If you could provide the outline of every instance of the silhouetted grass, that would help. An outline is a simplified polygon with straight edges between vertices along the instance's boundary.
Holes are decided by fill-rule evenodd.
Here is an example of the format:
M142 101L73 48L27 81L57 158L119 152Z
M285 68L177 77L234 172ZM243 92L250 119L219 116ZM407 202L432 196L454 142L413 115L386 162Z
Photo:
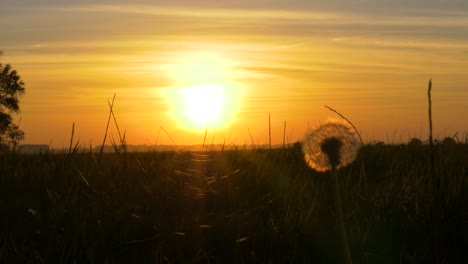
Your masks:
M314 173L304 162L300 147L296 144L286 149L242 149L220 152L184 152L118 153L102 154L80 151L62 154L45 153L34 155L5 154L0 169L0 262L7 263L155 263L288 263L332 263L341 259L332 200L329 194L331 183L330 175ZM442 259L447 263L462 263L466 258L468 215L468 144L435 144L434 149L434 170L440 178L440 207L435 215L432 192L430 148L424 145L368 145L362 148L356 161L351 165L337 172L340 182L343 210L352 257L355 263L431 263L434 257L433 238L438 237ZM437 230L432 227L434 216L439 219Z

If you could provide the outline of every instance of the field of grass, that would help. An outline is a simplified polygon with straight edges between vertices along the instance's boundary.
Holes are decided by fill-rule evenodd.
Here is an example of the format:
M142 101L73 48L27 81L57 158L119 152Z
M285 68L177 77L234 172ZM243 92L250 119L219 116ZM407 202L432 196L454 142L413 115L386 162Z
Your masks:
M342 259L334 207L330 193L331 183L329 174L312 171L305 163L299 146L296 144L285 149L233 149L226 151L184 152L117 153L97 154L84 150L69 154L45 153L32 155L4 153L0 166L0 263L339 263ZM355 162L338 172L344 216L353 263L465 263L468 253L468 144L435 144L433 170L429 145L367 145L361 149ZM435 203L432 171L440 181Z

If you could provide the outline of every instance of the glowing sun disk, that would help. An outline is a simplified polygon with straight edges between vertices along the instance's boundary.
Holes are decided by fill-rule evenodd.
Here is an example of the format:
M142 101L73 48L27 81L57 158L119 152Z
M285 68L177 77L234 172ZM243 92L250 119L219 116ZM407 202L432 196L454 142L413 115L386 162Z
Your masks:
M231 62L221 57L219 54L206 52L202 53L183 53L184 56L175 57L175 62L167 67L168 74L174 81L174 86L165 90L165 96L168 100L169 105L171 109L170 113L176 122L183 128L198 130L208 128L221 128L233 121L233 118L238 107L239 92L240 86L231 78L234 71Z
M198 86L184 89L181 91L184 103L184 111L189 120L196 125L201 126L205 125L216 124L217 119L223 109L224 99L224 92L222 87L218 85L201 85L203 86Z

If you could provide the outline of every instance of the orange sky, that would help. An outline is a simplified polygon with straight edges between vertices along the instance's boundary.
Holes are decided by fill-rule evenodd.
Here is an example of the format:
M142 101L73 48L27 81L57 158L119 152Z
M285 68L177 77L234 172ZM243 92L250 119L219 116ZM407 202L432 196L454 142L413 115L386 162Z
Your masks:
M191 115L202 107L218 118L208 125L208 139L220 143L251 144L249 129L256 144L266 144L268 140L268 114L271 114L273 143L283 143L283 122L287 123L286 140L291 143L301 139L307 128L329 117L338 117L322 105L329 105L348 117L358 127L365 141L380 140L392 142L406 141L412 137L427 138L427 85L429 78L433 78L433 110L435 137L444 137L459 133L464 136L468 129L468 9L434 10L408 10L390 13L365 10L355 10L306 8L302 9L260 5L254 8L233 8L202 6L139 5L99 4L88 3L63 6L53 4L42 6L0 6L0 26L3 32L0 40L1 62L12 64L26 82L26 93L21 99L21 127L27 133L24 143L49 144L57 148L68 144L73 121L75 125L75 136L85 146L101 144L108 116L108 102L116 92L114 109L120 129L125 130L128 144L154 144L160 126L164 127L178 144L202 144L206 125L194 125ZM206 89L219 89L221 102L200 102ZM170 139L161 133L157 143L170 144ZM111 133L117 138L117 131L112 126Z

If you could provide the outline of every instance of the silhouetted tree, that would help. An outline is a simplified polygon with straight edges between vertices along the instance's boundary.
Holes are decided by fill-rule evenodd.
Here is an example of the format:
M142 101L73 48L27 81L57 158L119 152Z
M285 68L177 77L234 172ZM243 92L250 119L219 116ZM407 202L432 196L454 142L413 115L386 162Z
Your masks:
M12 151L15 152L17 147L18 143L24 139L24 131L22 131L19 127L19 125L13 124L11 124L8 128L6 132L7 136L10 141L11 147L12 147Z
M6 134L12 142L16 142L16 143L24 138L24 132L20 130L18 125L13 125L12 113L18 113L20 109L19 104L19 98L25 91L24 83L21 78L16 71L17 70L12 70L12 68L9 64L3 65L0 62L0 145L1 143L2 137Z
M381 141L379 141L375 143L376 148L377 147L381 147L385 146L385 142Z
M423 144L423 143L420 139L416 138L412 138L408 143L409 146L419 146Z
M455 145L458 143L451 137L445 137L442 142L442 144L447 145Z

